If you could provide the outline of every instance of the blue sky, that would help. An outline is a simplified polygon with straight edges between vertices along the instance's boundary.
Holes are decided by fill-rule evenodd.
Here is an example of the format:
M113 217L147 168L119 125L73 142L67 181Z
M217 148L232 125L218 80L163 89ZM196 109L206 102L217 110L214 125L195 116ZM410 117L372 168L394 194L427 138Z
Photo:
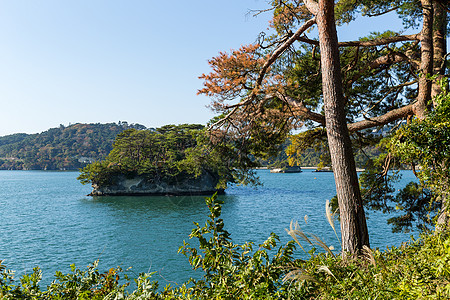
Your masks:
M267 0L194 0L190 1L118 0L0 0L0 95L1 103L0 136L20 132L35 133L70 123L102 123L124 121L143 124L148 127L158 127L166 124L205 123L214 115L206 106L210 101L205 97L195 95L203 82L197 77L209 71L207 60L223 51L227 51L255 41L258 33L266 29L270 13L253 18L248 9L267 9ZM341 40L350 40L369 32L397 28L401 23L390 16L374 22L362 19L351 25L338 29Z

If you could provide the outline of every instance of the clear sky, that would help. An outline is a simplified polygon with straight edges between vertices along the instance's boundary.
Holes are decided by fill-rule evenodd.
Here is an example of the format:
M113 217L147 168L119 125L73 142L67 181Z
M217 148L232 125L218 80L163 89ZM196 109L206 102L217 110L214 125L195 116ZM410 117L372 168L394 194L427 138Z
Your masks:
M148 127L158 127L166 124L199 123L205 124L214 114L205 106L209 103L207 97L195 95L203 82L197 77L210 71L207 60L223 51L239 48L243 44L253 43L260 32L266 29L270 13L254 17L248 13L250 9L263 9L268 7L266 0L174 0L170 1L132 0L0 0L0 136L19 132L37 133L62 124L67 126L71 123L103 123L123 121L142 124ZM372 31L380 31L400 25L394 18L385 18L375 23L360 19L355 26L339 28L340 40L349 40Z

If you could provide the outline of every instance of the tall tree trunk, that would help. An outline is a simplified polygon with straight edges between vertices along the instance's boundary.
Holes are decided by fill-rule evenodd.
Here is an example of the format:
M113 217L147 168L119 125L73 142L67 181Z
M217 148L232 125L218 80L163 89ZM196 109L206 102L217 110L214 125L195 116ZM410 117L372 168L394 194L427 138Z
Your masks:
M431 99L442 92L441 88L437 81L441 80L444 76L445 72L445 64L444 62L446 53L447 45L446 39L447 33L447 13L445 9L442 4L437 1L433 1L433 11L434 15L433 19L434 23L433 30L433 74L437 76L437 80L433 81L432 85L431 94Z
M444 79L445 69L445 58L447 46L446 38L447 34L447 12L442 3L437 1L433 1L434 24L433 29L433 74L437 76L437 80L433 81L432 85L431 96L434 100L434 97L443 92L437 81ZM448 209L449 209L448 204L450 203L449 182L442 182L440 194L441 208L437 221L436 230L439 231L449 228L450 219ZM447 168L450 166L443 165L442 168ZM438 103L432 102L435 106Z
M421 60L418 87L418 95L417 100L414 106L414 113L419 119L423 119L426 117L428 109L427 108L428 103L431 99L431 81L426 77L432 74L433 70L433 9L432 0L421 0L423 15L423 25L420 38L421 46Z
M362 202L351 143L346 121L345 102L343 94L338 45L337 35L334 14L334 0L320 0L316 17L319 33L324 104L328 142L336 185L337 196L339 205L342 245L344 252L357 253L364 245L369 246L369 237Z
M438 232L442 231L447 230L450 228L450 218L449 214L450 192L448 192L449 188L449 184L450 183L446 182L441 184L444 186L441 190L438 201L440 200L441 202L441 207L438 218L436 224L435 230Z

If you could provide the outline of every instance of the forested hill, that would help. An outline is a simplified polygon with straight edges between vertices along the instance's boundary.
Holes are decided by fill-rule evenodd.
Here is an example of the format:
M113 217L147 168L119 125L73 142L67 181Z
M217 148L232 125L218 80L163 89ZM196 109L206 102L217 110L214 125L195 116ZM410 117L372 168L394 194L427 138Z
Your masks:
M19 133L0 137L0 170L76 170L85 166L90 162L102 160L107 156L112 149L112 144L118 134L127 129L148 129L144 126L139 124L129 124L125 122L102 124L75 124L68 126L61 126L57 128L53 128L39 134L31 134ZM301 166L316 166L322 163L326 166L329 159L327 151L309 148L302 153ZM280 167L288 165L285 149L291 143L286 140L278 156L267 159L257 159L262 166ZM356 153L356 160L358 167L363 167L365 159L360 153Z
M108 155L112 148L112 144L117 135L126 129L134 128L137 129L146 129L145 126L138 124L129 124L126 122L119 122L118 124L114 123L102 124L75 124L68 126L61 126L57 128L53 128L39 134L27 134L21 133L0 137L0 169L7 170L74 170L83 167L90 162L102 159Z

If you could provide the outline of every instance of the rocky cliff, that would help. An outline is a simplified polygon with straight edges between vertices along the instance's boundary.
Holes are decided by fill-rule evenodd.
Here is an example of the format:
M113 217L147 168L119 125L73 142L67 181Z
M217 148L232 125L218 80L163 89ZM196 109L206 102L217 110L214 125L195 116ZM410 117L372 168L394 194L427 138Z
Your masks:
M105 186L100 186L96 184L92 184L93 190L90 196L111 196L134 195L138 196L159 195L211 195L217 192L222 194L225 190L216 188L219 180L216 176L208 172L206 172L195 178L191 176L179 176L170 180L170 181L153 178L148 178L144 175L128 178L123 175L118 175L110 181L115 183Z
M302 172L301 167L297 166L289 166L287 167L279 168L275 168L270 170L270 173L298 173Z

